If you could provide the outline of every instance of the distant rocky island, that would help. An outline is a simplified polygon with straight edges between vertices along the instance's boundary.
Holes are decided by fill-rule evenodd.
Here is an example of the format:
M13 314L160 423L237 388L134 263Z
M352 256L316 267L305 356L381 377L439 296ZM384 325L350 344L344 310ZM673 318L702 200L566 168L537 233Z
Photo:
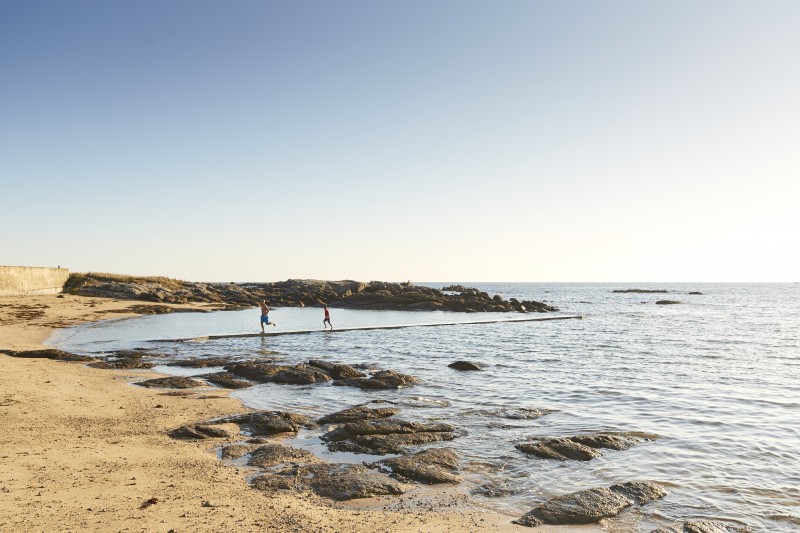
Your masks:
M216 304L227 309L240 309L252 307L265 298L272 307L317 307L327 304L332 307L352 309L378 310L484 312L550 312L559 310L542 302L514 299L506 300L498 295L492 296L477 289L460 286L447 288L447 295L442 290L416 285L410 282L398 283L376 281L364 282L350 280L334 281L292 279L273 283L218 283L190 282L161 277L139 277L91 273L72 273L64 287L64 293L84 296L144 301L165 304L207 303Z

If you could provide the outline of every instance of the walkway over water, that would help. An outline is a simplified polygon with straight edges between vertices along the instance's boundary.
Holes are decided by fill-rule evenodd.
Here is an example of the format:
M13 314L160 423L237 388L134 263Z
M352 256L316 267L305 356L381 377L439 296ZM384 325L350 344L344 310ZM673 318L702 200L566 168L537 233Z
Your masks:
M295 335L319 333L324 333L328 334L354 331L400 329L407 328L464 325L517 322L525 322L559 320L578 319L584 319L585 315L556 315L554 316L541 316L505 319L493 319L453 322L441 322L410 324L366 326L337 328L332 330L328 329L300 330L274 331L269 330L265 333L224 334L174 339L164 339L154 340L151 342L178 342L201 341L232 338L261 337L287 335Z

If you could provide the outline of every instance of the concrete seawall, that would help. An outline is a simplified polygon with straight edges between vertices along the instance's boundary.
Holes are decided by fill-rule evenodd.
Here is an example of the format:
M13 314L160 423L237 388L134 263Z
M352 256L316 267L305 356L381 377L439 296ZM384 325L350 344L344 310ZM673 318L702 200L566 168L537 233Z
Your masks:
M56 294L61 292L69 276L69 270L64 268L0 266L0 295L48 294Z

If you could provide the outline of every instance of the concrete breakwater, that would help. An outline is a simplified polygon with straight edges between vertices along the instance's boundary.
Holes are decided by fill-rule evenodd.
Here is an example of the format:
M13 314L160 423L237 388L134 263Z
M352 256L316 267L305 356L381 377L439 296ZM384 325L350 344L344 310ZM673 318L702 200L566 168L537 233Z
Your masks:
M0 295L50 294L60 293L69 276L69 270L64 268L33 267L17 266L0 266Z

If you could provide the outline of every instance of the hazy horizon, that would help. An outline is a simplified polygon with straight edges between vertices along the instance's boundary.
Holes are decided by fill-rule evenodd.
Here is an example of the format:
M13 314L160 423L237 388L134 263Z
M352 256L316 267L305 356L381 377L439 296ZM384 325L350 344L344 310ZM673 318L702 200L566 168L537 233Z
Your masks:
M730 1L647 3L629 1L593 2L319 2L64 2L11 0L0 5L0 178L2 186L0 265L63 266L71 270L164 276L195 281L314 279L404 280L425 279L492 279L496 282L694 282L794 282L800 274L800 3Z

